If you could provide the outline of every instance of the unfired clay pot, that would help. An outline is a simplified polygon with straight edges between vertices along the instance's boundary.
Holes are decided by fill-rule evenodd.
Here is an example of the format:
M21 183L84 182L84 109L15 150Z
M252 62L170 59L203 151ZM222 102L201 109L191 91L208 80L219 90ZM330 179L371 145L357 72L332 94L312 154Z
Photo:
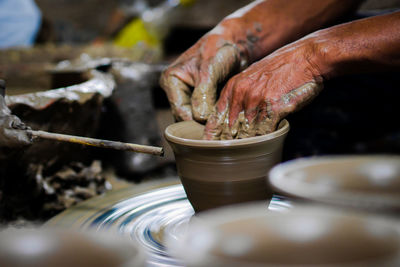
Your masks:
M283 163L273 168L270 173L269 180L272 187L279 192L288 195L313 201L340 206L349 207L399 216L400 206L400 156L390 155L371 155L367 156L333 156L313 157L294 160Z
M266 135L242 139L218 141L202 140L204 126L194 121L179 122L171 125L165 130L165 136L174 151L178 172L188 198L196 212L230 204L260 200L270 200L272 196L272 189L266 185L265 179L271 167L280 162L284 140L289 130L289 123L283 119L276 131Z
M57 229L42 228L38 229L9 229L0 231L0 266L5 267L76 267L107 267L111 266L120 267L135 266L140 267L145 266L146 255L143 249L136 243L131 240L112 234L99 231L95 232L80 232L62 229Z
M299 205L295 208L284 212L274 211L268 212L264 203L257 204L251 203L221 208L199 214L193 218L184 233L177 239L167 237L166 243L169 253L183 261L184 266L194 267L219 266L241 267L286 266L400 266L400 229L397 220L389 220L383 217L313 206L303 206Z

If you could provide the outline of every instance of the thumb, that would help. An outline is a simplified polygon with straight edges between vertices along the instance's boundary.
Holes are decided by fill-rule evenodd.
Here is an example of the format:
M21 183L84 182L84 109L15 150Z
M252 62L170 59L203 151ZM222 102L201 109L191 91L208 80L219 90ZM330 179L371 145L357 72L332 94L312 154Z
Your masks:
M162 74L160 81L160 84L166 93L171 106L172 111L175 117L178 121L185 120L192 120L192 115L190 103L190 90L188 86L182 81L177 77L173 75L166 75Z
M216 100L216 96L218 84L223 81L234 71L240 67L240 55L238 49L232 45L225 45L219 49L215 56L207 64L202 70L202 76L199 83L195 88L192 94L191 100L192 108L192 112L194 119L200 122L206 122L213 110Z

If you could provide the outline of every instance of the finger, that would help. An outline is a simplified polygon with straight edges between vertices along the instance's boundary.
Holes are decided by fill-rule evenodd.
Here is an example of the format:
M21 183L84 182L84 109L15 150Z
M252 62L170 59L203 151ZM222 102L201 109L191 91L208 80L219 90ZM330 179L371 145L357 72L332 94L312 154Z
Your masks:
M246 95L242 97L244 98L244 102L243 123L240 124L240 128L238 130L238 134L237 138L242 139L240 138L244 138L251 137L257 135L257 127L256 129L257 124L256 119L259 112L260 101L260 94L256 87L251 90L246 90ZM250 88L251 84L247 84L246 87ZM239 116L240 119L240 113Z
M267 134L272 132L276 130L277 125L280 120L273 112L272 110L272 106L271 101L267 100L260 103L259 110L259 111L257 115L255 128L256 130L256 135L262 135Z
M237 100L239 99L233 95L227 114L227 117L225 123L224 122L223 133L224 139L233 139L237 137L238 131L244 119L244 113L241 102Z
M235 79L233 78L228 81L227 86L225 86L221 95L223 98L218 101L217 108L220 106L220 102L223 102L225 107L224 112L224 120L220 122L221 131L220 140L229 140L234 139L237 135L237 130L239 125L239 121L237 119L238 114L239 114L238 110L241 110L241 106L236 104L241 102L237 100L240 98L235 95L239 91L235 90ZM234 124L232 124L231 115L234 111L236 115Z
M173 75L162 75L160 80L160 84L166 93L171 106L172 111L175 117L178 121L183 120L192 120L192 116L191 105L190 97L191 93L188 85L187 85L177 77Z
M220 98L213 109L213 112L208 119L206 125L204 133L203 138L207 140L220 140L223 130L226 126L229 121L228 113L229 107L229 102L231 101L233 84L232 80L229 80L221 92Z
M244 115L244 122L241 124L239 130L238 128L238 133L237 138L240 139L251 137L256 135L256 122L255 118L248 119L248 116Z
M231 127L233 132L242 132L238 137L240 138L248 135L245 131L250 131L255 124L253 122L255 119L258 112L258 108L260 101L263 97L261 96L262 90L254 86L253 80L248 77L241 75L239 75L234 77L237 81L233 90L233 94L230 106L230 118L229 118ZM244 111L243 116L245 117L240 119L242 111ZM237 120L240 120L240 123L236 123ZM239 127L235 128L237 124ZM250 136L255 134L251 133Z
M229 111L228 111L225 116L225 118L222 125L222 130L220 138L220 140L229 140L233 139L231 128L229 124Z
M279 106L272 109L277 110L279 119L283 118L287 115L291 113L300 109L313 100L319 93L323 88L323 82L311 81L297 88L282 96L278 104Z
M241 111L238 115L238 117L235 122L231 128L231 134L234 139L236 139L240 138L241 133L241 129L246 128L246 127L248 124L248 122L246 118L245 119L244 111Z
M192 105L192 111L194 119L201 122L205 122L209 117L212 111L216 101L216 96L218 84L226 79L232 72L240 67L240 61L239 52L237 48L231 45L225 45L219 49L215 56L208 62L202 66L201 75L199 83L195 88L193 92L191 101Z
M218 112L217 108L215 108L213 112L210 116L205 127L204 136L203 134L203 139L208 140L220 140L221 138L222 130L227 116L227 109L223 110L222 112Z
M245 107L244 115L244 121L241 125L239 130L237 131L239 132L238 137L240 139L255 136L257 132L256 125L257 125L256 120L257 115L258 111L258 106L253 106L249 107Z

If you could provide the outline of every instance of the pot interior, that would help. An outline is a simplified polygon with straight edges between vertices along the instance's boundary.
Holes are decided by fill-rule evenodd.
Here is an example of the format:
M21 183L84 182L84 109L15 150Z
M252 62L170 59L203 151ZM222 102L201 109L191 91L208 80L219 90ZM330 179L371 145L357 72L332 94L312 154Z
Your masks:
M278 139L285 136L289 130L289 124L287 120L282 120L279 124L277 130L271 133L259 136L251 137L242 139L224 140L204 140L202 139L205 126L197 122L193 121L184 121L173 124L167 127L165 131L165 137L169 142L176 143L187 146L214 147L224 147L231 146L255 144L274 139Z

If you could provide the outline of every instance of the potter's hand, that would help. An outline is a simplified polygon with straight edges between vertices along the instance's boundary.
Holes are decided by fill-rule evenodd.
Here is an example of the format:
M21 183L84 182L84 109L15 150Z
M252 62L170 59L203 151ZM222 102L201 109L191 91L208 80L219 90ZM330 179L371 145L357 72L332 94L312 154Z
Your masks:
M335 0L310 0L306 1L300 0L283 1L279 0L270 0L266 1L258 0L235 12L224 19L210 32L200 39L197 43L178 58L163 74L160 82L166 93L175 116L179 120L189 120L194 119L201 122L206 121L213 109L216 98L216 90L218 83L225 81L232 73L265 56L286 44L303 36L325 25L338 17L355 9L362 0L351 0L347 1Z
M280 120L288 114L297 110L310 101L318 94L323 87L319 70L314 61L315 52L312 45L305 41L299 41L280 49L247 68L246 70L230 79L222 91L214 112L206 124L204 139L227 139L244 138L269 133L275 130Z
M297 110L314 98L322 88L322 80L353 73L366 73L385 70L398 70L400 66L400 11L389 14L363 19L321 30L307 36L276 51L248 68L243 72L230 79L222 91L214 112L207 123L204 138L209 139L223 139L240 138L268 133L275 130L277 123L286 115Z
M31 144L32 140L30 136L27 132L29 128L23 123L21 121L16 115L12 115L5 102L3 96L0 95L0 146L5 147L17 147Z
M241 59L239 47L233 42L229 31L225 29L220 32L212 31L200 39L197 43L184 53L167 69L163 73L160 80L160 84L166 93L169 101L171 105L172 111L177 120L192 120L193 118L198 121L205 122L213 109L216 99L216 92L218 84L223 81L234 71L239 69Z

